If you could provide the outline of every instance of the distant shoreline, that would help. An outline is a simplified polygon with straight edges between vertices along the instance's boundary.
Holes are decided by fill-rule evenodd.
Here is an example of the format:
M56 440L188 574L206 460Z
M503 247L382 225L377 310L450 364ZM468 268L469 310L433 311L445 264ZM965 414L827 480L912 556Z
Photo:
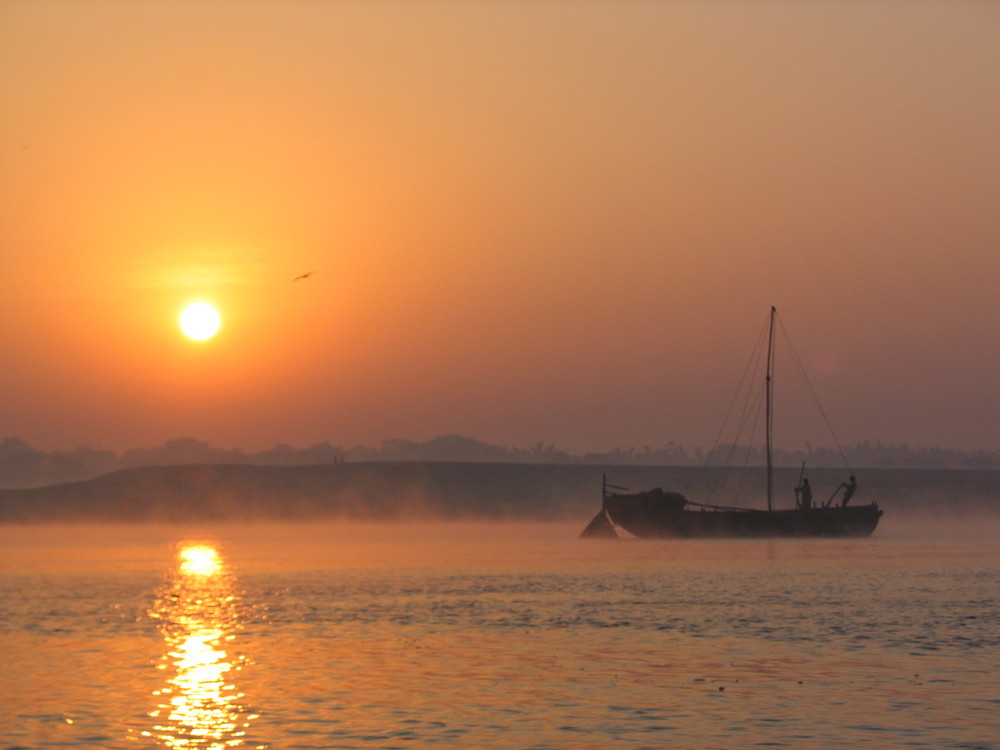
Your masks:
M172 439L157 447L116 452L83 447L70 451L41 452L16 437L0 440L0 488L17 489L86 481L123 469L153 466L216 465L303 466L338 463L411 462L498 464L565 465L583 467L669 467L681 469L723 463L722 457L735 456L734 464L764 466L765 460L760 450L719 446L712 454L671 442L660 448L615 448L605 452L574 455L542 441L526 449L495 446L469 437L449 433L424 441L386 440L377 448L358 446L347 448L323 442L301 449L281 444L262 452L246 453L239 449L222 449L192 438ZM883 445L867 441L836 449L808 445L805 450L774 450L775 467L842 467L846 464L856 470L887 469L1000 470L1000 453L981 451L961 451L936 447Z
M231 464L200 464L136 467L112 472L89 480L38 487L0 490L0 523L151 522L342 519L367 520L442 519L540 520L582 520L599 509L602 474L615 483L636 490L658 486L683 493L691 500L706 500L711 488L724 480L721 468L684 466L617 466L484 462L374 461L290 466ZM947 516L975 513L1000 514L1000 469L868 469L859 471L858 503L878 502L890 515L918 513ZM818 497L823 498L847 477L844 469L806 468ZM789 504L801 470L785 466L775 470L776 504ZM747 470L741 504L761 508L764 496L753 487L762 484L763 470Z

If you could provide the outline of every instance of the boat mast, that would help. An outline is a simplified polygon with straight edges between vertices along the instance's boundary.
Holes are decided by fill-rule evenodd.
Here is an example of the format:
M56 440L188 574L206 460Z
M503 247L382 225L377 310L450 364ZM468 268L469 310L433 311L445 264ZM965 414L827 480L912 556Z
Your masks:
M773 429L773 387L772 372L774 357L773 341L775 325L776 308L772 305L770 313L765 389L766 403L766 459L767 481L767 499L768 511L772 511L773 491L772 433Z

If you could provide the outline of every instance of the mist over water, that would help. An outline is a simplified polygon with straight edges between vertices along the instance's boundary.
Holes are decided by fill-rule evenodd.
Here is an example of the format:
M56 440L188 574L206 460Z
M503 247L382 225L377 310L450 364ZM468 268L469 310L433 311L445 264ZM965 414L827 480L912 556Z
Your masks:
M731 506L766 508L766 474L762 468L730 473L715 467L644 466L602 466L413 462L377 463L344 463L292 466L199 465L143 467L106 475L86 482L28 489L0 489L0 523L174 523L193 527L207 523L365 521L469 521L479 519L515 521L588 521L600 506L602 475L614 484L635 490L659 487L681 493L694 502ZM950 522L959 518L1000 517L1000 472L987 470L895 470L864 470L853 504L877 503L887 512L882 524L908 519L930 518ZM848 476L840 469L810 467L807 471L819 501L836 500L835 491ZM801 469L780 468L774 471L774 503L777 508L794 508L794 488L801 482Z
M996 675L1000 666L1000 603L995 584L1000 565L996 525L955 520L946 526L916 518L885 523L872 538L859 540L581 541L581 523L426 523L62 526L0 527L5 693L0 719L0 747L202 748L461 747L539 748L660 747L995 747Z

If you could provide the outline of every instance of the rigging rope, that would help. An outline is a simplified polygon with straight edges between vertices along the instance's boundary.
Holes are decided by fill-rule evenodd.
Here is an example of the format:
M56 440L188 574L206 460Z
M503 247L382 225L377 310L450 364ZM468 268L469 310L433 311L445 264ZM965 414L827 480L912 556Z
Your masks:
M816 407L823 419L844 464L848 471L853 474L853 470L848 461L842 447L824 410L816 392L809 379L804 366L797 352L792 344L791 339L779 313L777 317L784 340L792 356L793 361L798 369L800 375Z
M759 372L766 350L766 343L769 325L769 320L761 329L752 349L712 447L707 456L695 486L695 495L701 489L713 457L721 445L722 436L730 424L730 420L737 402L743 394L743 409L734 439L730 445L728 454L721 465L721 469L708 493L709 500L721 493L721 486L725 481L727 472L732 466L734 452L739 445L742 434L752 409L756 412L751 438L755 435L763 389L756 389L746 384L751 375ZM748 445L744 463L744 469L749 461L749 447Z

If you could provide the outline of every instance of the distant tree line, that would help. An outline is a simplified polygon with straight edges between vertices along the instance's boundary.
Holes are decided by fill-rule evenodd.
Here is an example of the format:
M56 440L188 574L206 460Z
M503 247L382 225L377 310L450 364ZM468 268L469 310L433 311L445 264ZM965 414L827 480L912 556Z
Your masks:
M688 451L684 446L671 442L660 448L615 448L607 452L574 455L542 441L528 448L500 447L459 435L444 435L422 442L395 439L385 441L378 447L338 447L325 442L299 449L283 443L257 453L214 447L205 442L190 438L175 439L153 448L128 450L121 453L81 446L72 451L43 452L14 437L0 441L0 487L15 488L81 481L124 468L152 465L215 464L303 465L345 462L418 461L613 465L688 466L733 464L761 465L764 458L760 449L722 445L707 453L698 448ZM843 467L845 458L850 468L1000 469L1000 452L962 451L933 447L881 444L866 441L843 449L843 454L834 448L807 446L797 450L774 450L774 462L778 466Z

